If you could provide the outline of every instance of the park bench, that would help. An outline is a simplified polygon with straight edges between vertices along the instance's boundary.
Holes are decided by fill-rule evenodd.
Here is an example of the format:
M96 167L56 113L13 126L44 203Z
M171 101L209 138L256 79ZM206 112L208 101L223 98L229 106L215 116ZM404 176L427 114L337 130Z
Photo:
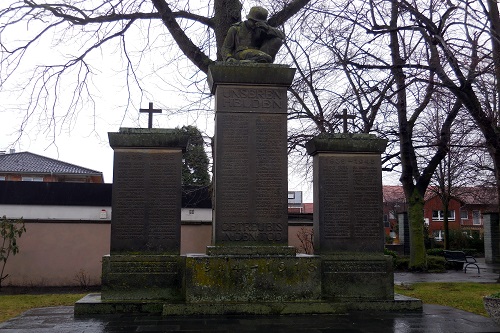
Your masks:
M480 272L480 270L477 264L477 263L476 259L472 256L467 255L462 251L454 251L444 250L444 255L446 262L459 263L465 266L463 268L465 273L466 273L467 267L470 265L475 265L478 271L478 275Z

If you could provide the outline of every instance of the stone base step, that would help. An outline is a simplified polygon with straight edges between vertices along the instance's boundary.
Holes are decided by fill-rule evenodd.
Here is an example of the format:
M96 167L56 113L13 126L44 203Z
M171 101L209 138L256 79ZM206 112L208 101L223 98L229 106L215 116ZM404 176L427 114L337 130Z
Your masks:
M210 315L282 315L331 314L342 314L352 311L422 311L422 300L396 294L393 300L370 301L360 300L355 300L348 302L330 302L326 301L308 302L273 302L251 303L165 303L161 300L135 301L115 301L101 300L100 294L90 294L75 303L75 316L103 314L128 313L161 314L165 316Z

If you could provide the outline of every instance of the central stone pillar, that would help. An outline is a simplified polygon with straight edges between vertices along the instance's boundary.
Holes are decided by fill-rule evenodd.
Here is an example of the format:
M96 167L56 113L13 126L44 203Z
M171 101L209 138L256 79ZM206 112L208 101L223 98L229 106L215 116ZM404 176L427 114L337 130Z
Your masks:
M291 85L295 70L283 65L224 65L210 66L209 83L215 96L215 165L214 182L215 196L213 244L227 246L284 246L288 245L287 184L287 89Z
M288 246L287 181L287 90L292 82L295 70L283 65L263 65L259 64L239 65L221 64L210 67L208 79L212 91L215 95L215 108L216 116L214 189L215 193L213 246L208 247L206 255L187 255L186 260L186 303L193 304L210 302L224 305L224 311L246 313L254 313L256 304L264 303L272 307L277 303L319 300L321 296L320 269L319 257L296 257L296 248ZM168 311L187 311L170 305ZM238 308L227 308L236 304Z

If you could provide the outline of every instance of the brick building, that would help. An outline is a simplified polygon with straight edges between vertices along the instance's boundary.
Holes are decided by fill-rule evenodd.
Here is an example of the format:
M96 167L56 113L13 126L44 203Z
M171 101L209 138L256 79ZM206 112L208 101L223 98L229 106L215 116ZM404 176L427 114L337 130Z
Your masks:
M480 187L465 187L454 190L455 194L448 206L449 230L461 230L470 234L474 232L483 233L484 224L483 221L483 214L487 212L492 212L497 210L496 188ZM402 186L383 186L384 224L386 235L397 228L397 213L407 212L407 205ZM436 192L429 188L425 195L424 212L424 221L428 226L430 236L438 240L442 240L442 233L444 229L443 223L444 219L442 202Z

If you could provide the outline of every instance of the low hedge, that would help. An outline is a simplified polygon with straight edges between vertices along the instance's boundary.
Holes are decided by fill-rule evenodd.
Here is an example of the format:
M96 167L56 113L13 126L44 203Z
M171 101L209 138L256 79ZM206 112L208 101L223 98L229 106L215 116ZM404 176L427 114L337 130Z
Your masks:
M444 258L440 256L428 255L427 258L427 272L431 272L435 273L446 272L446 262ZM409 256L403 256L394 258L394 270L399 271L411 271L409 268L409 264L410 260Z

